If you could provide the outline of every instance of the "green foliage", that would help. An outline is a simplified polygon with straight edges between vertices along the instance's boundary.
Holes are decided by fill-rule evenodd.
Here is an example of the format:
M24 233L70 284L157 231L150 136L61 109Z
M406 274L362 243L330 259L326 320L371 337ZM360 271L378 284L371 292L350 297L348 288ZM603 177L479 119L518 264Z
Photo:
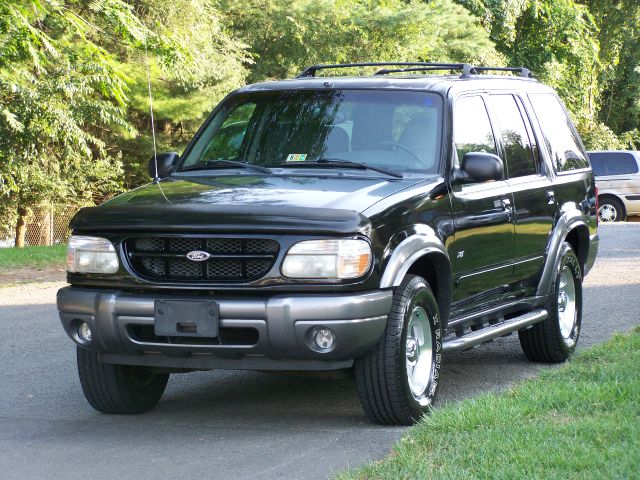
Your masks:
M390 0L251 0L240 2L225 0L223 3L228 16L229 28L242 38L255 60L248 81L255 81L287 77L297 74L303 66L318 63L373 61L404 61L421 59L428 61L469 61L483 63L503 64L504 60L496 53L492 43L478 21L464 9L449 0L434 0L430 2Z
M456 0L481 18L500 52L506 55L510 64L527 66L533 70L538 78L556 88L569 108L588 148L634 148L635 129L640 126L640 48L640 3L635 0Z
M539 378L526 381L501 394L489 394L438 408L415 427L395 446L392 454L386 459L337 478L343 479L501 479L524 478L548 479L569 478L576 479L635 478L640 467L640 422L636 421L640 404L640 328L628 334L617 334L609 341L590 350L578 354L575 359L558 369L545 370Z
M142 151L134 145L148 125L145 56L148 50L157 88L159 121L170 127L160 132L160 145L180 143L172 134L171 123L188 120L199 121L225 91L239 84L245 76L243 45L231 39L222 29L214 1L151 1L130 3L124 0L80 0L61 2L50 0L15 0L0 3L0 202L13 204L23 219L30 206L42 201L100 199L123 188L122 151L128 154L124 167L136 166L140 154L148 158L152 149Z
M6 269L27 267L39 269L64 265L66 250L66 244L60 244L49 246L33 246L22 248L0 248L0 271L6 271Z
M640 148L640 1L627 0L244 0L7 0L0 2L0 209L3 213L0 229L40 201L96 200L147 181L146 165L152 153L147 76L147 55L153 91L158 149L181 151L209 111L227 92L245 83L293 76L312 63L407 60L456 61L497 65L526 65L542 80L557 89L570 110L588 148Z
M91 27L88 22L58 3L34 0L0 3L0 44L3 53L0 57L0 107L3 115L0 124L0 200L14 202L20 211L40 201L53 199L87 197L113 192L119 186L121 171L117 152L111 153L105 140L105 131L125 130L129 127L125 117L126 85L124 76L111 66L108 53L89 38ZM115 0L111 2L93 2L91 7L106 25L126 38L139 36L142 26L124 3Z

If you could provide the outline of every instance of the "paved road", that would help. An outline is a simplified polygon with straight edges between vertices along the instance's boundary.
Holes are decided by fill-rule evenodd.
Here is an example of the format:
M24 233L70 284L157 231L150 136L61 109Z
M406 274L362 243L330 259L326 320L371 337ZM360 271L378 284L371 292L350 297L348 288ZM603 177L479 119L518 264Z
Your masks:
M259 479L324 478L339 470L385 456L404 428L374 426L364 420L351 379L339 374L300 375L245 372L211 372L172 376L166 393L158 408L147 414L131 417L106 416L93 411L84 401L75 370L74 349L60 328L54 305L55 292L61 283L0 287L0 479L55 479L172 478ZM612 332L627 329L640 323L640 223L601 227L601 254L585 285L585 311L580 349L608 338ZM455 401L487 390L501 389L519 379L536 374L540 367L525 360L515 335L467 352L447 356L439 402Z

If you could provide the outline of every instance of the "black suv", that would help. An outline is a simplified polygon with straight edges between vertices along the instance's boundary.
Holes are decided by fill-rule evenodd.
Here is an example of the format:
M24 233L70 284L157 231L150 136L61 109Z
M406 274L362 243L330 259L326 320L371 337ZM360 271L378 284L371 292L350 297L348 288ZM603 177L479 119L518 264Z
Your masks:
M182 154L159 154L148 167L155 181L96 207L83 209L73 219L67 264L69 285L58 292L58 308L65 331L77 344L78 373L88 402L97 410L108 413L139 413L157 405L171 373L214 369L323 370L352 368L364 411L371 421L387 424L411 424L429 410L439 385L443 355L517 331L526 357L537 362L563 362L573 353L579 336L582 310L582 279L594 263L598 245L595 183L585 150L555 91L533 79L525 68L503 69L457 64L390 64L313 65L295 79L245 86L226 97L212 113ZM370 76L316 77L318 70L371 66L383 68ZM489 70L507 70L513 74L489 75Z

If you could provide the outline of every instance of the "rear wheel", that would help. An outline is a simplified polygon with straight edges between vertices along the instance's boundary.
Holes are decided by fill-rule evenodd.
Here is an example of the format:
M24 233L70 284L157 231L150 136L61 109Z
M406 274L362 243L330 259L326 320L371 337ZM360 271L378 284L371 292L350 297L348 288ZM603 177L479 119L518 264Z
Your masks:
M582 272L577 258L570 244L566 242L561 247L561 256L559 268L556 273L551 295L546 305L548 316L546 320L534 325L528 329L519 331L519 339L524 352L529 360L540 362L562 362L569 358L575 350L580 331L582 315Z
M104 364L98 361L97 353L77 347L77 361L80 380L83 391L87 400L93 408L103 413L116 414L137 414L151 410L159 401L167 385L169 374L156 373L144 367L125 365Z
M625 221L625 214L624 207L620 201L614 198L606 197L603 199L599 199L598 217L599 221L605 223Z
M413 424L429 411L436 395L442 360L441 343L442 333L438 307L431 288L422 277L408 276L394 292L394 298L385 333L379 344L363 358L358 360L355 365L355 377L359 397L366 415L371 421L382 424L395 424L408 425Z

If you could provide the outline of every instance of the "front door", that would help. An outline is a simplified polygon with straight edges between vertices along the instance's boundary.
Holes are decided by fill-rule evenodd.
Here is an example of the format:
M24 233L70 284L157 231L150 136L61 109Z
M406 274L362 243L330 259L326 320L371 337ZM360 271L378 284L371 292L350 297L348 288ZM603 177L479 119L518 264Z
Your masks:
M454 215L455 240L449 247L449 254L452 262L454 275L454 310L460 311L500 298L506 290L512 276L514 239L513 206L513 198L506 180L479 183L457 183L453 185L451 198ZM455 103L453 132L458 165L465 153L482 151L497 154L497 145L483 96L479 94L459 98Z

